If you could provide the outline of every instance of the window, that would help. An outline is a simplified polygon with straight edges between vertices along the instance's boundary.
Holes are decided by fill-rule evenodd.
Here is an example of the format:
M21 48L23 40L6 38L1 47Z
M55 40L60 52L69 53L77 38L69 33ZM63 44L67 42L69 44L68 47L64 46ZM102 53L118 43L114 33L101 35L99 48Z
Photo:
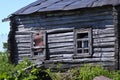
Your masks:
M45 33L43 32L37 32L39 33L34 33L33 36L33 55L44 55L45 51L45 43L46 45L45 38Z
M78 54L86 54L84 53L88 54L92 54L92 49L91 40L92 42L91 37L91 29L80 29L78 30L79 29L75 30L75 34L76 42L75 40L76 47L75 51L76 49L75 53L76 51L76 54L80 55Z

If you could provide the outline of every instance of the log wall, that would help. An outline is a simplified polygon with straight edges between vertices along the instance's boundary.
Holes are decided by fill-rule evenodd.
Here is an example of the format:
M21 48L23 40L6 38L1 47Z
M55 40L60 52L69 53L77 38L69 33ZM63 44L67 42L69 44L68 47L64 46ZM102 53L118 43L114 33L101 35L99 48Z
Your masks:
M101 8L86 9L71 11L57 12L51 13L53 12L40 13L36 13L31 15L21 16L15 16L15 20L17 25L18 30L16 31L16 35L15 37L17 45L18 52L17 52L19 56L19 60L23 59L20 57L24 56L28 56L30 58L35 59L37 58L33 58L32 55L31 46L33 46L31 42L32 41L31 37L32 33L43 30L46 31L46 47L47 50L45 56L49 57L45 61L45 66L48 67L54 62L55 64L59 62L64 64L63 68L78 66L82 65L84 63L102 64L103 66L110 67L115 67L115 60L116 62L115 55L115 41L116 41L114 25L113 20L114 16L113 15L113 8L111 7L103 7ZM82 28L92 28L92 50L93 48L92 53L93 53L92 57L86 56L86 54L74 58L75 51L74 47L75 49L74 38L75 40L74 33L74 29L80 29Z

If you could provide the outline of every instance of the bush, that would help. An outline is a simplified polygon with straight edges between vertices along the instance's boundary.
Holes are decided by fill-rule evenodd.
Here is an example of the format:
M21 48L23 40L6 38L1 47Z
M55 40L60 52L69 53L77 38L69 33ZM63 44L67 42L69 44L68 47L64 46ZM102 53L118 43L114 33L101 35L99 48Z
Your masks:
M120 71L109 71L105 69L101 66L100 65L94 66L89 64L82 66L84 67L73 68L75 69L70 69L66 72L63 72L65 73L59 71L60 70L61 70L59 66L60 66L62 65L58 65L57 69L58 67L58 72L54 72L50 70L52 69L44 69L43 67L37 68L33 67L29 70L23 70L27 67L32 65L32 63L26 59L21 62L17 65L15 65L8 63L8 54L7 52L3 53L5 52L0 52L0 80L93 80L94 77L99 76L104 76L112 79L113 80L120 80ZM63 69L62 71L64 71Z
M28 61L28 59L24 59L23 61L16 65L12 64L11 65L8 61L8 53L6 52L0 52L0 80L51 80L51 79L47 73L46 74L45 68L44 70L41 66L41 68L37 68L33 67L29 70L26 70L24 69L30 66L33 65L32 62Z

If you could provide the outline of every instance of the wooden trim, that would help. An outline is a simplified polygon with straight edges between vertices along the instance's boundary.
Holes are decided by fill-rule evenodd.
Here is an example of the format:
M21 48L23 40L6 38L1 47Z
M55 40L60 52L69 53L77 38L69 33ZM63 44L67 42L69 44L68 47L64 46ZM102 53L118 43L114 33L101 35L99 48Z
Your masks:
M34 47L33 42L34 41L33 38L33 33L30 33L31 39L30 37L31 41L31 48L30 46L31 51L30 49L31 56L33 56L33 52L34 53L32 49Z

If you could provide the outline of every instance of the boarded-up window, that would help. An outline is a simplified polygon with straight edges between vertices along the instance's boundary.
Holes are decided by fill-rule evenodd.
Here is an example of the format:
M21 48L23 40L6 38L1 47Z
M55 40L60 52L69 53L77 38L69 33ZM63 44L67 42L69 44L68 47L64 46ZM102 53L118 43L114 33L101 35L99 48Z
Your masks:
M45 54L45 47L46 43L45 36L46 38L45 32L37 32L39 33L34 33L33 36L33 55L41 55Z
M75 34L76 40L75 38L76 49L75 49L77 54L81 54L85 53L92 54L92 49L91 40L92 42L91 38L92 40L91 35L91 29L77 29L76 31L75 29Z

